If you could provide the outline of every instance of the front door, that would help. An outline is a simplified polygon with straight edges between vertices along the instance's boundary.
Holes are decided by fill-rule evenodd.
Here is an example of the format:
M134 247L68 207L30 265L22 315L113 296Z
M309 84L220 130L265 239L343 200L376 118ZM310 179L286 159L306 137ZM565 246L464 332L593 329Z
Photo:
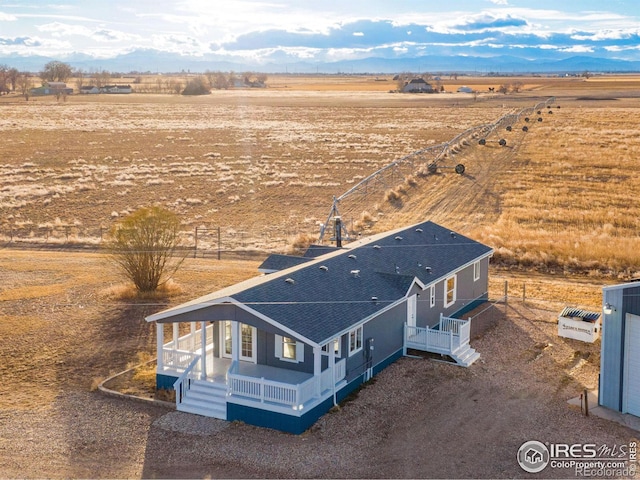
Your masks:
M256 363L257 328L241 323L240 324L240 350L237 357L241 360ZM220 337L223 343L221 352L223 357L233 358L233 325L231 321L222 321L220 324Z
M417 295L415 294L408 298L407 305L407 325L411 327L416 327L417 305Z

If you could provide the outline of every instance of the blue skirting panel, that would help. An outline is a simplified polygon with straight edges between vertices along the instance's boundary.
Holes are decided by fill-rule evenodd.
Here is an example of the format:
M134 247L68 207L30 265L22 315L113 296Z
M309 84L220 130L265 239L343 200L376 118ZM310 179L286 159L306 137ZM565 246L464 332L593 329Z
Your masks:
M313 425L316 421L330 410L333 405L333 398L332 396L300 416L289 415L231 403L227 403L227 420L231 421L235 420L257 426L264 427L295 434L301 434ZM341 402L364 382L364 373L336 392L336 401ZM402 348L373 367L375 375L392 363L402 357Z
M333 399L330 397L312 409L300 416L289 415L246 406L232 403L227 403L227 420L232 421L236 420L252 425L274 429L294 434L301 434L309 428L333 406Z
M159 389L173 390L173 386L178 377L160 374L156 374L156 388Z

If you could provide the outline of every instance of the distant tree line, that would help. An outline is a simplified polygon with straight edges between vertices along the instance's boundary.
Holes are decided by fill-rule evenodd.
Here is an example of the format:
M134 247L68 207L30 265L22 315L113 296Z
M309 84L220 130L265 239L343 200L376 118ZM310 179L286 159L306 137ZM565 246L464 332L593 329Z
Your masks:
M201 95L210 93L214 89L220 90L241 87L262 87L266 86L267 74L252 72L241 73L213 71L207 70L204 74L192 77L184 84L180 79L169 76L158 76L156 80L151 82L143 81L143 76L152 74L152 72L129 72L128 76L133 76L132 83L136 85L136 91L140 93L163 93L193 95ZM81 68L73 68L70 64L55 60L45 64L42 70L35 75L28 72L21 72L6 65L0 65L0 94L19 92L28 99L29 92L34 85L35 79L39 78L42 85L49 82L60 82L67 83L70 79L74 79L76 88L80 91L83 86L89 85L101 88L111 83L114 78L122 78L125 74L100 70L86 72Z

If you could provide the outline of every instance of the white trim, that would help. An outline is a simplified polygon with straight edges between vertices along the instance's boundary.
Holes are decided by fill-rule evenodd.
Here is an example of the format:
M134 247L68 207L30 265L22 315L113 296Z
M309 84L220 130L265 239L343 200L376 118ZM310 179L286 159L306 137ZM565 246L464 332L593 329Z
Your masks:
M348 347L349 357L350 357L359 352L363 349L363 324L362 324L350 330L348 336ZM351 338L352 334L355 334L355 349L352 350ZM358 331L359 333L359 339L358 336ZM359 347L358 344L358 339L359 341Z
M435 284L432 284L429 288L429 302L430 308L431 308L435 307L436 303L436 288Z
M332 352L331 347L333 344L333 353L334 357L339 359L342 357L341 352L342 336L333 339L328 342L322 346L322 352L330 356ZM337 350L335 347L337 344Z
M481 277L481 263L479 260L473 263L473 278L474 282L478 281Z
M457 275L455 274L447 277L444 282L444 289L443 305L445 309L455 304L457 297ZM450 302L448 301L449 295L449 284L448 286L450 280L453 280L452 298Z
M192 312L200 309L218 305L222 305L227 304L235 306L243 310L273 326L292 337L312 346L321 346L321 343L317 343L301 335L297 332L285 326L265 315L253 309L231 297L225 297L210 301L205 304L191 305L184 307L184 311L173 310L169 313L173 315L164 315L170 311L160 312L145 318L147 322L159 321L165 318L170 318L175 315L179 315ZM172 322L158 322L161 323L174 323Z

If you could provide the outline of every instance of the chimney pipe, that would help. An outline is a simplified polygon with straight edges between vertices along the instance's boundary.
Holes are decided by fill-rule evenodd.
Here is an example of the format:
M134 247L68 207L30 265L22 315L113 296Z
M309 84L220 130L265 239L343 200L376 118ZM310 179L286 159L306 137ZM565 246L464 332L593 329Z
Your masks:
M341 218L340 216L336 216L334 217L335 223L335 229L336 247L341 249L342 245L342 225Z

